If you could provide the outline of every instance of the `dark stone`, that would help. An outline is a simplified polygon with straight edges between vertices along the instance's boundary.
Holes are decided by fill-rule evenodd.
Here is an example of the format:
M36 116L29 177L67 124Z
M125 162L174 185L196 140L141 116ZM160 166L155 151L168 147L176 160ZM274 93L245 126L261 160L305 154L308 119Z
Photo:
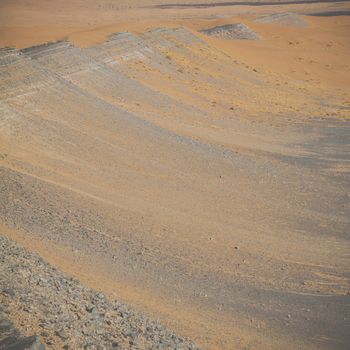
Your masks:
M12 338L14 340L9 344L7 344L7 347L3 348L3 349L10 350L45 350L45 348L43 344L42 344L37 336L29 336L31 337L26 337L18 339ZM0 345L0 349L2 349L1 346Z

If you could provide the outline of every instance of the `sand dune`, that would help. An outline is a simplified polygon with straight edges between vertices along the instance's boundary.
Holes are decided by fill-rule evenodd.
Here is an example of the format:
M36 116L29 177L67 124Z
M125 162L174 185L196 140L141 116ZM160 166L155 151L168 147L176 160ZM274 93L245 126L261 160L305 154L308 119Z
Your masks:
M189 337L205 349L346 349L350 341L348 333L349 277L349 80L349 22L347 17L302 17L309 25L290 29L275 23L257 23L255 19L272 11L263 6L253 13L240 14L240 6L181 10L154 7L140 8L136 2L72 2L63 7L59 2L28 4L4 1L1 5L9 15L0 27L1 43L10 47L0 49L0 151L1 181L0 218L2 232L89 286L102 291L163 322L179 334ZM206 37L200 30L236 22L244 22L263 39L258 42ZM275 12L320 10L320 4L277 6ZM36 29L33 20L49 9L58 10L55 16L44 16ZM164 2L149 1L142 5L155 6ZM136 23L146 16L145 23Z

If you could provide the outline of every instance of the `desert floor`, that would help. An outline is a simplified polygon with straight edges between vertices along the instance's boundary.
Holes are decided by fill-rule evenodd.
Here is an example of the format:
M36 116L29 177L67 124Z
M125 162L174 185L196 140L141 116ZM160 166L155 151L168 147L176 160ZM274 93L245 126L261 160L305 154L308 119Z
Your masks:
M350 342L349 176L350 146L350 2L251 3L247 5L228 2L152 0L132 1L86 1L2 0L0 4L0 56L0 232L13 239L89 287L99 290L162 322L178 334L191 338L203 349L348 349ZM260 36L262 40L232 40L204 35L200 30L231 23L244 23ZM291 12L305 24L258 21L263 15ZM38 332L34 325L28 331Z

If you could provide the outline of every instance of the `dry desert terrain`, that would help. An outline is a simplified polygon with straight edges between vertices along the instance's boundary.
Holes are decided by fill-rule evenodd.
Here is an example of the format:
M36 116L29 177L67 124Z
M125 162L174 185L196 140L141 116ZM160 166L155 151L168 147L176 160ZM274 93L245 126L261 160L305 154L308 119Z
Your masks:
M0 0L0 349L258 349L350 349L350 6L348 1L242 1L104 0Z

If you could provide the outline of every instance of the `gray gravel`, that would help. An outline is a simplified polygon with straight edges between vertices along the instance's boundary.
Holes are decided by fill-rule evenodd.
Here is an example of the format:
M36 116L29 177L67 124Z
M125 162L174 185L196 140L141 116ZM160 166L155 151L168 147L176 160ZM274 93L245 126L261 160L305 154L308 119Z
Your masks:
M218 26L209 29L201 30L201 32L207 35L225 39L229 39L250 40L258 40L260 39L259 35L243 23L236 23L234 24L230 24Z
M36 254L27 251L16 243L4 236L0 235L0 349L36 349L41 350L45 348L84 349L199 349L193 342L178 336L158 322L150 320L141 314L135 312L119 301L108 299L104 294L81 285L78 281L66 275L48 264Z
M35 336L22 336L21 334L11 321L8 319L8 315L4 312L2 307L0 307L0 350L22 350L26 349L31 350L44 350L45 348L38 337L34 335Z
M294 26L303 27L307 26L307 22L300 16L297 14L289 12L285 12L287 13L280 13L263 16L259 18L255 21L265 23L274 23L282 25Z

